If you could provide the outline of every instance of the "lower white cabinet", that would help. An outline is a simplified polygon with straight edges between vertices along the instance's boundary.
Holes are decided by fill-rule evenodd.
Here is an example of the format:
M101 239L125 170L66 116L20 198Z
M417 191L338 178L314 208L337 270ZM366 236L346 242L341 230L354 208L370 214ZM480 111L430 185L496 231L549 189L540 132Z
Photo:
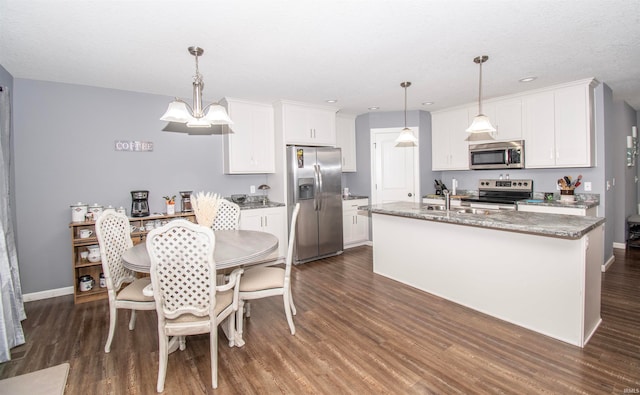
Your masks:
M551 206L529 205L518 205L517 211L528 212L546 213L557 214L563 214L585 216L597 216L597 207L586 208L580 207L571 207L569 202L566 207Z
M278 251L273 253L270 258L282 257L286 256L288 244L287 219L286 207L275 207L256 209L249 209L241 210L240 221L240 229L262 231L270 233L278 237L279 243Z
M360 206L365 206L369 204L368 199L355 199L353 200L343 200L343 240L344 248L354 247L360 245L368 243L369 239L369 221L368 212L361 211L360 214L357 209Z

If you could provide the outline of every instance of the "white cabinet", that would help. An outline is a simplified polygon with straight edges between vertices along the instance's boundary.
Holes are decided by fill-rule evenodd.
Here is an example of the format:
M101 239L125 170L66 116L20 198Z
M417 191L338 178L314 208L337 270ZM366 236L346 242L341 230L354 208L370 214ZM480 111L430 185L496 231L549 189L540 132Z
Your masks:
M319 146L336 146L336 108L310 105L309 104L285 101L281 101L276 104L276 117L280 117L280 122L276 122L283 127L285 144L293 144Z
M525 167L530 168L546 168L589 167L595 165L595 132L593 114L593 88L598 81L591 79L583 80L544 92L523 96L523 133L525 141Z
M365 244L369 241L369 221L368 212L358 212L357 207L369 205L368 199L355 199L351 200L343 200L343 240L344 248L353 247L360 245Z
M483 103L483 113L488 116L492 124L496 128L496 132L491 133L491 139L483 139L479 140L473 139L470 143L476 143L496 141L518 140L522 139L522 99L518 97L509 99L489 101ZM478 105L468 108L468 117L470 121L478 114Z
M597 216L597 207L595 206L590 208L576 207L572 207L570 202L565 206L544 206L536 205L518 204L517 211L528 212L546 213L555 214L563 214L583 216Z
M285 257L287 252L288 243L287 222L287 218L286 207L274 207L259 209L249 209L241 210L240 221L240 229L262 231L270 233L278 237L279 243L278 251L273 253L269 258L281 257Z
M469 125L469 121L467 108L465 108L436 112L432 113L432 170L469 170L469 162L468 143L467 138L469 134L465 131Z
M342 172L356 172L356 140L355 115L338 113L336 116L336 129L337 147L341 148L342 160Z
M226 108L234 124L230 126L232 132L223 134L223 141L224 173L229 174L240 174L273 173L275 169L275 149L274 114L272 105L228 98L223 98L222 103Z

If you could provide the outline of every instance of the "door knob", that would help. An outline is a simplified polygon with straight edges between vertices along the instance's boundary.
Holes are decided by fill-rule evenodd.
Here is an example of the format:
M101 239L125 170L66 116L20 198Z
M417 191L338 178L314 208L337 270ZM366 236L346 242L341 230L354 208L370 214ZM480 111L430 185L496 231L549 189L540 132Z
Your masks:
M412 197L414 195L412 193L408 193L408 197Z

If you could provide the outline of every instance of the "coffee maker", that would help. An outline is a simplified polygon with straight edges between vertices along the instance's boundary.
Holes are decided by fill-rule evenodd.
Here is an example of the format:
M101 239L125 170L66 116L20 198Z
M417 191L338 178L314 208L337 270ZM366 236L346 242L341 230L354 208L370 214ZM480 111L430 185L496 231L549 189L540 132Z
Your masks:
M193 211L191 203L191 197L192 191L180 191L181 199L181 212L185 213L186 212L191 212Z
M150 215L149 210L148 199L148 195L149 191L137 190L139 191L131 191L132 198L131 217L145 217Z

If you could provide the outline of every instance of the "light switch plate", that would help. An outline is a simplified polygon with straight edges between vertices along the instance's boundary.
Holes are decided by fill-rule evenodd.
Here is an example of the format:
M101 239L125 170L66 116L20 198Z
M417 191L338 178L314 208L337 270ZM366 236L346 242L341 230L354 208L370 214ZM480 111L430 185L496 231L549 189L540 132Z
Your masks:
M250 192L251 194L255 194L256 193L256 189L255 185L251 185L250 188Z
M584 185L584 189L587 193L588 192L592 191L592 183L590 182L585 182Z

